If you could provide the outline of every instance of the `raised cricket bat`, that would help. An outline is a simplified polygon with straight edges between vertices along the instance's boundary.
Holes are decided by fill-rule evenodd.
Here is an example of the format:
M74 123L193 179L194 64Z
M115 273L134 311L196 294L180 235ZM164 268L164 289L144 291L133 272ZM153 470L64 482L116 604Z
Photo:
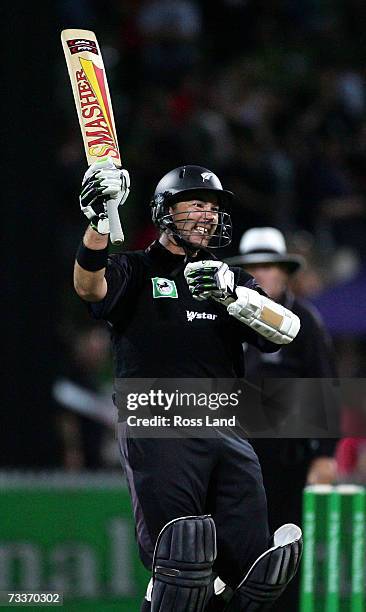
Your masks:
M107 156L111 157L117 166L121 166L121 162L110 95L102 56L95 33L89 30L77 29L67 29L62 31L61 38L72 87L87 159L89 165ZM106 205L110 227L110 237L112 244L120 244L124 241L124 237L117 208L111 205L112 200L108 200Z

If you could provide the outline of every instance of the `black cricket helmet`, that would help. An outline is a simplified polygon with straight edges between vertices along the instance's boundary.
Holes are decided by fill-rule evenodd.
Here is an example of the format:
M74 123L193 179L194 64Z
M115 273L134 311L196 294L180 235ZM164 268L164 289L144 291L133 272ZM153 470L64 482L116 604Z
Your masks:
M219 207L217 227L210 240L209 248L217 248L231 244L232 228L230 216L224 209L231 204L235 196L232 192L224 189L218 177L211 171L204 167L193 165L187 165L176 168L165 175L158 183L151 201L152 217L154 224L162 230L169 230L179 242L189 242L187 233L178 229L175 223L175 214L171 212L170 208L179 202L199 197L200 191L212 193L216 196ZM186 221L190 218L188 211Z

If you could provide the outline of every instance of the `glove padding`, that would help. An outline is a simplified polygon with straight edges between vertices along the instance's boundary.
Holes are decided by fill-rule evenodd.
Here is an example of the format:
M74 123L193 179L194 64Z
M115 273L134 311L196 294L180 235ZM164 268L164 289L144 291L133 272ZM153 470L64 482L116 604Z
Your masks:
M184 271L184 275L188 284L190 290L194 298L198 300L205 300L210 297L220 300L224 299L230 296L234 295L234 274L229 268L227 264L216 260L206 260L204 261L192 262L187 264Z
M243 286L238 286L236 289L237 300L228 305L227 310L229 314L250 327L260 334L276 344L288 344L295 338L299 331L300 327L300 321L296 314L279 304L262 295L256 291Z
M106 205L107 201L111 202L118 209L126 200L130 191L130 179L128 171L124 169L117 168L110 157L94 163L88 168L83 178L81 194L80 195L80 206L82 211L91 222L91 226L101 234L108 234L110 231Z

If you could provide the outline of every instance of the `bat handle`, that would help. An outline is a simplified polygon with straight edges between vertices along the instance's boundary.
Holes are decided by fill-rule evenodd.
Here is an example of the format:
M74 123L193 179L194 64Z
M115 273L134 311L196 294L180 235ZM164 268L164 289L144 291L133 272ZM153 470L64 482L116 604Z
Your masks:
M124 235L121 224L118 212L118 207L113 203L113 199L106 202L107 211L110 227L110 237L111 243L117 245L121 245L124 241Z

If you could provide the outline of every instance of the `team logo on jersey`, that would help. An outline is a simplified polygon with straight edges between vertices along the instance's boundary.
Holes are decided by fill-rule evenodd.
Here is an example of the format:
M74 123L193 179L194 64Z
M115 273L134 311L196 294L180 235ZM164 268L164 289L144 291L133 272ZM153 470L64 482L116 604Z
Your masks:
M174 281L159 277L152 278L153 290L153 298L178 298L177 288Z
M213 173L209 172L205 172L201 173L201 174L203 182L207 180L208 181L210 180L213 175Z

